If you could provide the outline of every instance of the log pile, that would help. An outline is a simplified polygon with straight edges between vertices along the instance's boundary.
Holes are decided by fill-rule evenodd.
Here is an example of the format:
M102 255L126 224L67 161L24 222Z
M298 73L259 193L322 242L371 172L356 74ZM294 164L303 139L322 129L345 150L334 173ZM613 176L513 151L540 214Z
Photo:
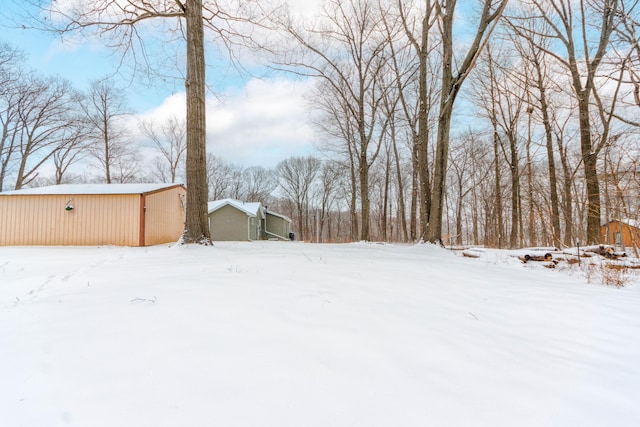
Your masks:
M566 261L570 264L579 262L580 258L590 258L594 256L601 256L609 260L618 260L627 257L626 253L622 252L616 252L614 247L605 245L595 245L587 247L573 248L562 251L556 250L552 252L546 252L542 254L534 249L531 253L519 256L518 257L524 264L531 261L540 262L547 268L554 268L556 264L562 261Z

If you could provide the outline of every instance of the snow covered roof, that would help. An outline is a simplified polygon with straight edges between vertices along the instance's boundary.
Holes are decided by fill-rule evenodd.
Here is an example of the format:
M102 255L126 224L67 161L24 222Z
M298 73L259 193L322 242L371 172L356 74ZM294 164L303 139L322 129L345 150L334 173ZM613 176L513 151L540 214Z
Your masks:
M257 202L244 202L233 199L228 198L209 202L208 205L208 213L211 213L225 206L229 205L247 214L248 216L253 217L257 216L257 214L261 207L261 204Z
M175 187L180 184L154 183L141 183L137 184L64 184L25 189L3 192L0 195L85 195L108 194L112 195L139 194L147 193L167 188Z

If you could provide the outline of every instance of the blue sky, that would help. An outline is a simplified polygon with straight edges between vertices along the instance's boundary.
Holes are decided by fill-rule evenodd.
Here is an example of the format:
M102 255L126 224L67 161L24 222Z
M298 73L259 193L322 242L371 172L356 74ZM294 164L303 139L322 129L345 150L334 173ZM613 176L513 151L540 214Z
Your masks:
M253 166L273 167L280 161L292 156L311 154L314 136L304 98L310 83L285 75L262 78L239 72L227 62L227 58L212 49L207 54L207 72L210 89L208 104L208 151L232 163ZM151 65L174 76L168 78L152 77L150 81L145 73L132 74L133 61L127 61L120 67L121 54L88 39L67 39L63 42L59 37L36 30L17 28L9 7L0 18L0 40L24 51L29 65L44 75L58 75L69 80L80 90L87 89L91 81L115 73L126 90L130 110L134 113L131 132L133 140L141 138L136 129L137 119L160 119L172 115L184 115L184 81L180 78L181 46L149 45L150 49L167 49L168 56Z

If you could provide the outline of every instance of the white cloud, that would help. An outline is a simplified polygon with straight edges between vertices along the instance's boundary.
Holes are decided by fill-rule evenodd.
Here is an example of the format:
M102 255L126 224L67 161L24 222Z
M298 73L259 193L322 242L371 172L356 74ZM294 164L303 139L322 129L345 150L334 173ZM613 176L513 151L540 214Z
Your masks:
M322 7L322 0L288 0L287 3L292 14L296 15L307 16L307 17L312 16L320 12Z
M311 83L307 81L295 81L284 79L268 80L252 79L241 90L228 92L221 99L209 98L207 105L207 148L209 152L229 162L249 166L258 165L266 167L273 167L280 161L292 156L307 155L312 152L314 134L304 96ZM162 120L174 115L180 117L185 113L185 94L181 92L166 98L160 106L137 116L137 120Z

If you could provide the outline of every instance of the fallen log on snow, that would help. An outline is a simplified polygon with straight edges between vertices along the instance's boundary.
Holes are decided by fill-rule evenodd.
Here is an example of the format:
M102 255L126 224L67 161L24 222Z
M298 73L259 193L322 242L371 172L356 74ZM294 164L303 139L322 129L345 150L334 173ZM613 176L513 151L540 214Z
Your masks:
M553 261L553 257L551 253L549 252L548 252L542 255L532 254L526 254L523 256L518 258L524 263L526 263L530 261L549 262Z
M581 248L583 251L593 253L604 257L613 260L628 256L624 253L616 252L614 246L600 245L593 245L595 246L590 246L583 248Z
M464 257L475 258L480 258L481 254L480 252L471 250L466 250L462 252L462 254Z

